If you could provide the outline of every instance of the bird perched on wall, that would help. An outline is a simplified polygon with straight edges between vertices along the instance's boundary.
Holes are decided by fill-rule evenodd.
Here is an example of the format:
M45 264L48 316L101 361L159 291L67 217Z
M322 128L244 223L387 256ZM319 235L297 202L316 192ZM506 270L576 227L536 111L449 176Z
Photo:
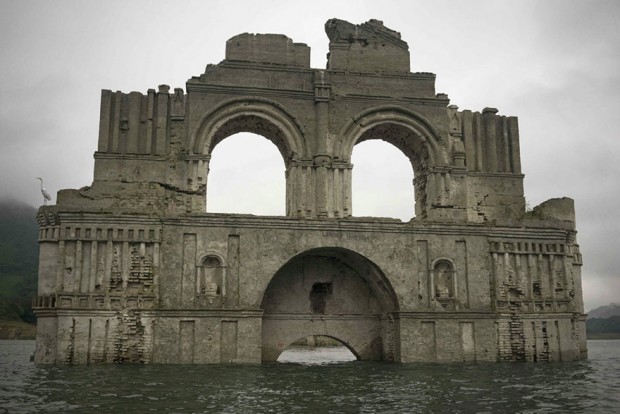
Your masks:
M47 201L49 201L51 200L51 196L43 186L43 179L39 177L36 178L40 181L41 189L41 193L44 199L44 205L47 205Z

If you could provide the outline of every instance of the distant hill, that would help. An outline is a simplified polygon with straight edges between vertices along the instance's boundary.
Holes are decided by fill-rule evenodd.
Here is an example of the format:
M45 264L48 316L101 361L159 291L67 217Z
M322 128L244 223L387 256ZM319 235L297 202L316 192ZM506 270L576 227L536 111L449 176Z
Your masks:
M613 303L609 305L599 307L588 312L588 315L586 323L586 330L588 339L620 339L620 305Z
M0 320L20 320L31 323L35 323L35 317L31 308L31 302L37 290L38 256L38 226L36 220L36 209L24 203L12 200L2 200L0 204Z
M599 307L587 312L588 315L588 319L592 319L597 318L599 319L604 318L608 318L614 316L620 316L620 304L613 303L608 305Z

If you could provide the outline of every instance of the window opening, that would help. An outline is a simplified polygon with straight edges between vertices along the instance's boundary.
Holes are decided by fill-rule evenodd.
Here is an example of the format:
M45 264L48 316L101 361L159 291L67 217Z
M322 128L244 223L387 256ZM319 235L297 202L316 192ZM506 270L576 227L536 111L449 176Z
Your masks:
M222 213L240 213L262 215L285 215L285 172L281 154L273 143L259 135L248 133L238 133L226 138L215 146L211 156L207 186L207 211Z
M413 179L413 170L409 159L397 148L391 144L380 140L368 140L355 145L352 156L353 169L352 174L352 205L353 215L357 217L367 216L399 218L404 221L408 221L414 216L415 202Z
M311 290L310 295L310 300L311 304L312 312L316 314L324 314L328 298L332 293L332 283L314 283Z

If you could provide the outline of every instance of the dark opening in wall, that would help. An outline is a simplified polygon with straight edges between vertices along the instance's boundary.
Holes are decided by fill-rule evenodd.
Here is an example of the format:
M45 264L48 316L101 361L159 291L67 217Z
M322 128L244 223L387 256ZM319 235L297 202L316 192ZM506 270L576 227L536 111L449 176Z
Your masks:
M309 299L310 299L312 312L316 314L324 314L327 302L328 297L332 294L332 283L314 283L312 287Z

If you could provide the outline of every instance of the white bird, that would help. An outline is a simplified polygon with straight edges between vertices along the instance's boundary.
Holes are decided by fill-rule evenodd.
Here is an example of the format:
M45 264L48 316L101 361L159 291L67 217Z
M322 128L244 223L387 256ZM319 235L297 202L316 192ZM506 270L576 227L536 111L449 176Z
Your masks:
M51 200L51 196L43 186L43 182L42 178L38 177L36 178L40 181L41 187L41 194L43 195L44 201L44 205L47 205L47 201Z

